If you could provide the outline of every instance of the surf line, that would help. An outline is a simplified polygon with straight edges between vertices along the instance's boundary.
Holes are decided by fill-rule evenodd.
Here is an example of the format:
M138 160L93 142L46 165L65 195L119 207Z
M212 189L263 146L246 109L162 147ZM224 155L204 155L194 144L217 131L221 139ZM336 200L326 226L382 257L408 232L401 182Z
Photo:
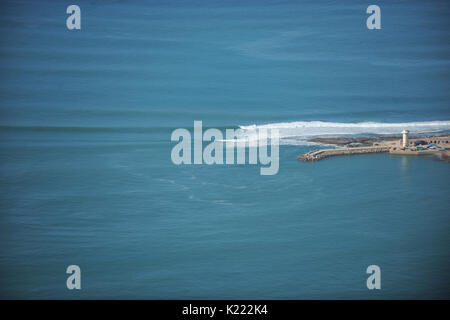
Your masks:
M258 161L261 166L260 175L274 175L278 173L279 169L279 133L277 129L268 129L264 128L258 129L250 134L248 131L241 129L226 129L225 141L221 130L214 128L210 128L203 132L202 121L194 121L193 153L192 151L192 139L190 131L184 128L179 128L173 131L171 135L171 142L177 141L178 143L172 148L171 155L172 162L177 165L186 164L205 164L209 165L216 164L224 164L228 165L237 164L247 164L247 154L248 156L248 164L257 165ZM203 142L210 142L203 150ZM224 155L224 145L225 147L225 158ZM270 147L270 156L269 153L269 145Z

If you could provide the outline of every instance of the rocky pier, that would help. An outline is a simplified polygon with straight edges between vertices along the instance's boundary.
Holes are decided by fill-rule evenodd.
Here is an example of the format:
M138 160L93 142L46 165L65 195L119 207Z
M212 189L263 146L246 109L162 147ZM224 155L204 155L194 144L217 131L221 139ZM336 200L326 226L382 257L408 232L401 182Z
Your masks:
M359 154L374 153L389 152L390 148L387 146L370 146L368 147L360 147L344 148L328 149L324 149L314 150L306 153L298 157L297 160L304 161L317 161L328 157L340 155L350 155Z

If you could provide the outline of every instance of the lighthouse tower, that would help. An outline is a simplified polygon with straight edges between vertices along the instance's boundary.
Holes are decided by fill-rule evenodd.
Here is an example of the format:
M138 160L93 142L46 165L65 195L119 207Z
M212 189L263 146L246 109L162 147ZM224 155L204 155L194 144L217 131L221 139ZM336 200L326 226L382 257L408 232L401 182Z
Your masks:
M408 147L409 142L408 141L408 135L409 131L405 129L402 132L403 138L402 145L404 148Z

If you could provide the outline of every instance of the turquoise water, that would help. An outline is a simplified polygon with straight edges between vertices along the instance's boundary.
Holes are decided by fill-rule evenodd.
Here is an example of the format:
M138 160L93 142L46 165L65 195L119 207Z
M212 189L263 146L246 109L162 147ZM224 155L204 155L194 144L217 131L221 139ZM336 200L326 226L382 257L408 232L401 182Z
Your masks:
M430 157L408 157L383 154L332 158L315 163L296 162L297 155L316 147L303 142L309 136L324 134L393 134L406 127L414 134L450 130L450 87L449 4L445 1L376 1L382 11L382 30L370 31L365 26L366 1L150 1L78 1L82 12L82 31L66 30L66 4L41 1L2 1L0 8L0 222L0 298L152 298L320 299L349 298L449 298L449 164ZM182 127L192 130L193 120L202 120L205 127L254 129L251 125L281 127L280 170L276 176L261 176L257 165L173 165L170 159L172 130ZM366 288L366 267L373 264L381 266L383 289L370 291ZM66 266L78 264L82 271L82 291L66 289Z

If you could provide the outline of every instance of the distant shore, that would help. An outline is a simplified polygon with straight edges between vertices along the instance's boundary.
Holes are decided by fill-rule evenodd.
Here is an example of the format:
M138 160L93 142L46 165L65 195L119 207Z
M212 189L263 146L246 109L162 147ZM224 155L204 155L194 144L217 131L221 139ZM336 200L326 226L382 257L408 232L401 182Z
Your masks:
M408 131L404 130L403 140L397 136L367 137L342 137L312 138L307 141L342 147L336 149L330 148L313 150L301 155L297 159L303 161L316 161L333 156L342 155L348 155L387 152L391 154L400 155L436 155L442 160L449 161L450 157L450 136L434 136L408 137Z

